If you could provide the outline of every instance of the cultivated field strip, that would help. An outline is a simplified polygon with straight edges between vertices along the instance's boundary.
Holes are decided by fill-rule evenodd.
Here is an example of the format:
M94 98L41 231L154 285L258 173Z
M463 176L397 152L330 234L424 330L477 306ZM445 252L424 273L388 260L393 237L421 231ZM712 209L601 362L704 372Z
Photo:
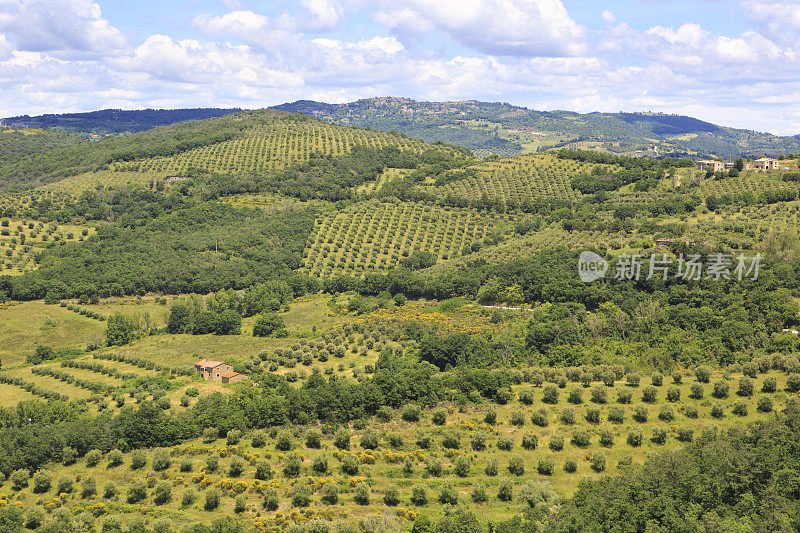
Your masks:
M46 222L29 219L16 219L0 217L0 274L20 275L38 268L38 264L35 260L35 255L45 250L48 245L60 245L82 241L89 235L95 233L95 229L71 224L59 224L55 222ZM8 202L16 202L15 208L25 208L22 199L13 199Z
M618 249L638 243L636 235L616 237L607 233L598 231L568 231L558 228L547 228L523 237L515 237L507 240L495 246L486 247L477 252L443 261L421 271L426 275L437 277L464 267L467 263L479 260L490 262L502 262L532 256L544 249L550 249L561 246L571 249L580 249L590 247L603 247L612 246Z
M165 172L179 175L186 172L192 167L217 172L257 172L282 169L294 163L310 159L315 154L338 156L348 152L355 146L378 148L394 145L405 151L421 152L431 147L426 143L389 133L357 129L351 129L315 121L275 121L268 124L255 127L239 138L190 150L174 156L157 158L136 162L115 164L114 169L120 171L132 170L142 172Z
M321 277L328 277L340 274L357 275L373 271L382 271L399 265L401 260L416 252L430 252L442 261L460 254L465 247L483 238L500 219L470 209L450 208L420 204L369 201L339 212L329 214L319 219L306 247L305 268L310 274Z
M594 166L570 160L559 159L549 155L533 155L516 157L483 163L470 167L478 171L476 176L454 181L438 187L434 187L427 189L442 198L456 198L475 201L484 198L510 204L522 205L526 201L547 199L552 200L577 201L583 196L571 187L570 180L577 174L590 172Z
M762 192L789 189L795 190L799 187L797 183L782 181L782 173L764 172L750 172L744 172L738 176L734 177L727 177L721 180L709 179L705 180L699 187L702 196L722 196L728 194L738 194L751 192L757 195Z

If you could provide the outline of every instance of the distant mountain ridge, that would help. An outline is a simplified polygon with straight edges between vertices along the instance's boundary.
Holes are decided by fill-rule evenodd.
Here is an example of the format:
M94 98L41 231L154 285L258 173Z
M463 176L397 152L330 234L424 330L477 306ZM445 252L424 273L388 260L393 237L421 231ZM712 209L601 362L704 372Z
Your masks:
M340 104L303 100L277 105L273 109L314 116L337 124L370 128L383 131L395 131L429 142L440 141L469 148L481 157L495 153L502 156L546 150L565 146L599 150L624 155L670 156L701 158L714 156L732 160L740 155L757 156L785 153L800 153L800 135L784 137L748 130L725 127L691 117L661 113L595 112L583 114L565 110L539 111L506 103L471 100L442 102L424 102L402 97L376 97ZM39 116L21 115L0 120L1 125L15 127L61 129L70 133L99 136L141 132L160 126L193 120L219 117L244 110L237 108L195 108L191 109L102 110L83 113L48 114Z
M800 152L800 136L786 137L717 125L691 117L659 113L611 113L595 112L583 114L569 111L538 111L505 103L476 101L424 102L407 98L379 97L338 104L301 100L276 106L280 110L308 114L342 124L401 132L428 141L440 140L470 148L480 155L491 153L505 155L544 150L571 144L628 155L667 155L701 157L714 155L729 159L743 155Z
M89 112L56 114L48 114L37 116L24 115L0 119L1 125L34 128L60 128L72 133L105 135L110 134L135 133L151 129L155 127L193 120L200 120L210 118L216 118L243 110L239 108L188 108L186 109L155 109L133 110L107 109Z

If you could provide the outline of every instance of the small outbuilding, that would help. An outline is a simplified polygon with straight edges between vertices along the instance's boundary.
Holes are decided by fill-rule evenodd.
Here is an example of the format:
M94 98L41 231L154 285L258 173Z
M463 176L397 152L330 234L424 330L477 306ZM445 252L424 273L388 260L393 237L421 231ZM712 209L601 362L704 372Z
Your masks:
M243 380L247 378L246 374L241 374L233 371L222 375L221 378L223 384L231 384L236 383Z

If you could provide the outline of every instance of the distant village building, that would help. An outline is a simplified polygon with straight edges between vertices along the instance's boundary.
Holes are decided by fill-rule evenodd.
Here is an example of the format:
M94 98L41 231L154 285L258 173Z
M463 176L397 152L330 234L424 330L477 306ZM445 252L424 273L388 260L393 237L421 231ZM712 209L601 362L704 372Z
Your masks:
M762 171L782 168L778 160L770 158L761 158L753 162L744 160L742 162L742 171L757 170ZM701 160L697 162L699 170L707 171L710 170L714 172L721 172L730 170L736 168L736 162L732 162L712 160Z
M774 170L780 168L780 162L776 159L769 158L763 157L765 158L760 158L753 162L753 167L757 170Z
M195 363L195 369L205 380L224 383L235 383L248 377L246 375L235 372L231 365L215 360L204 359Z
M714 172L721 172L725 171L726 166L725 162L713 160L702 160L698 162L698 166L700 170L704 170L706 171L710 170Z

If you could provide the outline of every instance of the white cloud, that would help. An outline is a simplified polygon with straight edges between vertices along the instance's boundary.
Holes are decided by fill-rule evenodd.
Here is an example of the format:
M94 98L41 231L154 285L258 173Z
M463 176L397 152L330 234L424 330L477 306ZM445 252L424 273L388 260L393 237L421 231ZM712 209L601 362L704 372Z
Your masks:
M334 27L339 21L342 11L342 7L338 2L329 0L300 0L300 3L308 10L312 17L311 24L306 24L306 29L329 29Z
M677 44L695 48L699 46L708 36L708 32L704 31L698 24L692 23L685 23L676 30L668 27L656 26L650 29L646 32L648 36L660 38L673 45Z
M295 87L303 84L302 77L296 74L271 68L267 57L254 53L248 46L234 46L227 43L204 43L194 40L185 40L175 41L164 35L152 35L135 50L132 56L120 59L116 64L125 71L146 73L158 80L194 84L248 84L265 87Z
M559 0L444 0L436 4L419 0L383 1L372 11L374 19L384 25L365 35L362 29L308 35L346 22L343 7L369 11L362 0L308 0L274 16L261 15L242 2L226 0L229 12L218 16L199 14L193 24L205 33L189 40L167 35L147 35L129 46L89 0L0 0L0 116L116 107L263 106L305 98L336 102L387 94L437 100L476 99L512 102L538 109L572 109L578 111L659 110L693 115L719 123L796 134L800 127L800 46L767 31L772 26L796 38L793 4L784 0L744 1L742 13L752 21L752 30L718 34L694 23L636 29L604 11L597 22L599 34L589 34L571 19ZM765 5L789 7L783 19L765 15ZM453 42L462 45L457 54L445 52Z
M454 40L485 54L509 56L573 56L582 54L586 50L585 28L573 21L560 0L442 0L435 2L424 0L389 1L375 16L376 20L405 36L417 36L419 32L434 29L444 32Z
M620 23L608 29L600 46L602 52L612 54L621 59L635 57L638 61L655 62L670 66L682 73L711 77L718 80L737 80L753 75L761 77L792 79L796 76L790 65L800 69L800 52L792 47L783 46L754 31L747 31L738 36L715 35L694 23L686 23L677 28L656 26L644 31L635 30L625 23Z
M800 4L795 0L745 0L741 2L744 11L748 16L748 22L752 23L759 29L761 33L783 44L790 45L800 45Z
M194 20L194 24L202 30L212 34L226 35L224 34L233 35L248 40L262 33L271 29L270 19L263 15L247 10L237 10L215 17L204 13L197 16Z
M90 0L1 0L0 5L0 32L19 50L55 53L65 57L77 57L110 53L125 46L125 40L120 32L102 17L100 6Z
M0 61L10 58L13 50L11 43L10 44L4 35L0 34Z
M338 23L343 9L338 2L330 0L300 0L299 4L305 8L306 12L296 13L285 12L273 17L268 17L250 10L238 9L219 16L213 16L206 13L199 14L193 21L194 26L209 34L220 36L231 36L253 45L267 45L274 40L272 33L277 32L312 32L331 29Z

